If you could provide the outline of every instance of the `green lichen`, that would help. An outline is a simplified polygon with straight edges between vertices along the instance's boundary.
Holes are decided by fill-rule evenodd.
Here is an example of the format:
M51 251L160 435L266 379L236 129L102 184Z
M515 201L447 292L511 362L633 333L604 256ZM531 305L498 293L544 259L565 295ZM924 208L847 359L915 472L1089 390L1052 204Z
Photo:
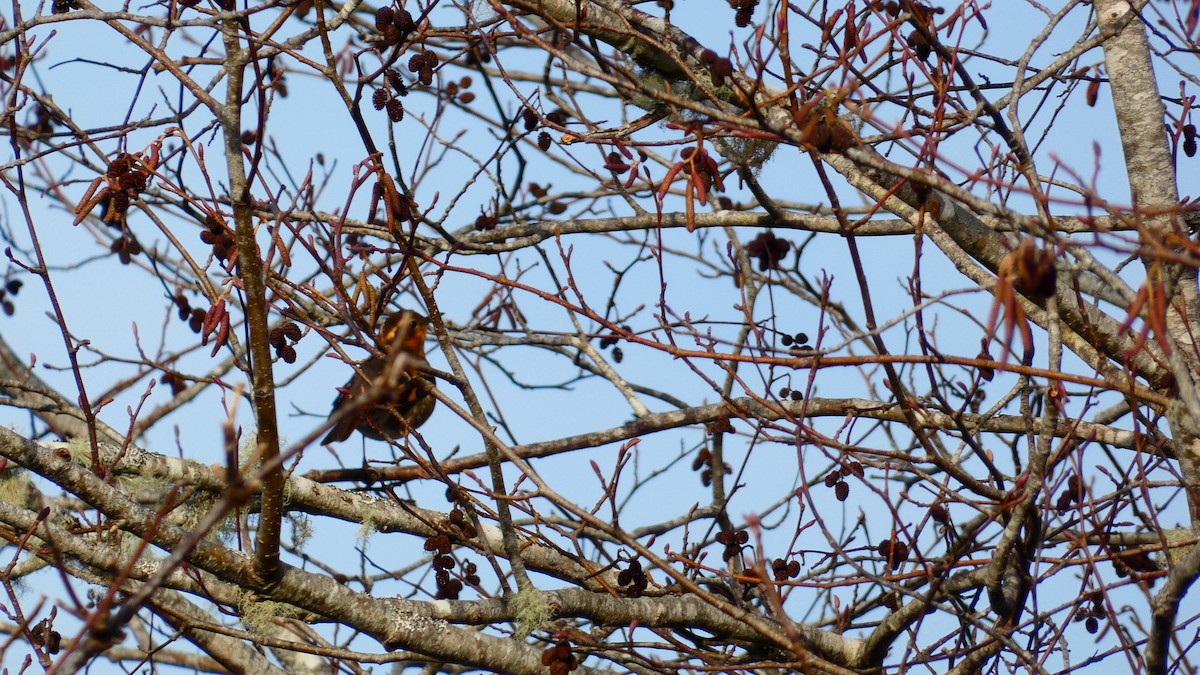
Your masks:
M137 474L123 474L117 478L116 483L122 491L137 498L152 498L157 495L164 495L169 492L172 486L169 481L159 478L145 476Z
M24 469L12 466L0 474L0 501L23 508L28 508L28 497L33 486Z
M261 462L258 451L257 432L247 432L243 437L241 445L239 449L239 463L242 469L243 473L251 472L258 468Z
M633 105L648 111L660 110L664 108L664 104L658 97L659 92L672 93L673 89L673 83L654 70L638 69L638 80L642 90L634 94L628 101Z
M271 601L259 601L248 599L240 605L241 619L244 626L252 633L265 636L271 634L271 629L277 620L295 619L303 615L301 610L289 604Z
M739 166L750 168L756 173L760 170L762 166L773 154L778 146L776 142L760 139L733 137L714 139L714 145L720 154Z
M86 438L76 437L69 440L67 446L68 451L71 457L75 462L84 463L90 463L92 454L90 445Z
M356 535L356 539L358 540L363 550L366 551L368 547L371 535L375 534L378 530L373 518L370 514L365 514L363 518L362 523Z
M550 605L545 594L534 588L528 588L519 592L511 602L511 608L517 623L515 634L516 639L523 639L550 620L553 615Z
M180 506L176 511L179 526L193 532L216 503L221 495L205 490L195 490ZM237 532L236 524L238 515L245 515L246 512L232 511L222 519L214 530L209 532L206 537L228 543L232 541Z
M1172 567L1177 564L1196 547L1196 543L1184 543L1185 541L1194 540L1197 536L1196 532L1187 528L1175 528L1163 531L1167 546L1164 549L1166 560Z
M309 518L305 515L293 514L288 514L292 525L293 545L298 551L302 550L313 534L313 529Z

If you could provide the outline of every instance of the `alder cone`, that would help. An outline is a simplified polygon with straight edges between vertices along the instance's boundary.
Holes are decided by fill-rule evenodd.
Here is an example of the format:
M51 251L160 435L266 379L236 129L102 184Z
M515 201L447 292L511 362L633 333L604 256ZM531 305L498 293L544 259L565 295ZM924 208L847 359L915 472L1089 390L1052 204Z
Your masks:
M405 36L416 28L415 22L410 12L403 8L398 8L393 10L392 15L392 24Z
M402 102L397 98L392 98L386 102L385 106L389 118L393 123L397 123L403 120L404 114L404 110Z
M391 7L384 6L377 9L374 16L376 29L381 32L385 31L387 27L393 23L393 11Z

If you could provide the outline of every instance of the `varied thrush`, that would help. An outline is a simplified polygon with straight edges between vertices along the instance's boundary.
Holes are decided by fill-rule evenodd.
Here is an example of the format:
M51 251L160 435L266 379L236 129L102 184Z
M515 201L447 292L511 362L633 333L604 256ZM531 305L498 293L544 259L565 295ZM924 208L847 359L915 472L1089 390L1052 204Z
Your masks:
M429 375L424 343L429 323L428 318L410 310L404 310L388 317L377 338L383 357L372 357L361 363L334 401L330 419L345 410L351 411L336 422L321 443L326 444L347 440L356 429L369 439L390 440L403 437L424 423L432 413L437 400L430 391L434 378ZM382 392L376 388L388 388Z

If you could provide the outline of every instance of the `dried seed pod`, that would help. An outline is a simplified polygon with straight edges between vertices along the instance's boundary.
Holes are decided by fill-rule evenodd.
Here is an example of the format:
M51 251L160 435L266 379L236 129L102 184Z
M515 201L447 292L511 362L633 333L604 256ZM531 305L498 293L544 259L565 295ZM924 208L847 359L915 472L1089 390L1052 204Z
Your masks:
M143 249L139 242L130 234L126 234L114 240L110 246L110 252L117 254L121 264L126 265L130 264L132 257L142 253Z
M378 88L373 92L372 99L372 104L375 110L382 110L388 102L389 98L389 94L387 90L383 88Z
M471 45L466 54L465 61L466 65L471 66L477 66L491 61L491 55L489 51L479 43Z
M33 643L37 646L45 649L48 654L55 655L61 650L61 634L53 630L49 619L43 619L30 630Z
M843 502L849 497L849 484L843 480L836 483L835 486L835 496L839 501Z
M181 378L169 372L165 372L161 378L162 383L170 387L172 396L177 396L187 388L187 383Z
M392 24L390 23L385 26L381 32L382 41L384 45L397 45L404 41L404 35Z
M538 137L537 144L540 149L544 151L548 151L551 145L552 140L548 132L542 131Z
M416 24L410 12L403 8L393 9L392 18L392 23L405 37L414 30L416 29Z
M386 31L387 27L393 24L393 8L384 5L376 10L374 18L377 31L382 32Z
M282 335L289 341L293 343L298 342L303 335L300 327L294 321L288 321L279 328Z
M791 243L787 240L777 238L772 231L768 230L759 234L751 243L746 246L746 251L749 256L758 260L760 271L766 271L770 269L779 269L779 264L791 249Z
M397 98L393 98L386 102L387 113L390 120L394 123L400 122L404 116L404 109L401 101Z
M946 507L941 501L937 501L930 506L929 513L931 518L936 522L942 524L946 524L949 520L949 513Z
M630 166L625 163L622 155L617 152L610 152L606 157L606 161L604 168L612 172L617 175L623 174L629 171Z
M914 30L909 34L907 39L910 47L917 58L922 61L927 61L932 53L932 46L921 32Z
M389 69L386 74L386 78L389 85L395 90L398 95L403 96L407 95L408 92L407 87L400 72L394 69Z
M521 114L523 121L524 127L526 131L533 131L539 126L540 121L535 111L529 108L524 108Z
M180 320L186 320L191 310L190 304L186 296L182 291L178 291L173 298L173 301L178 309L178 313Z

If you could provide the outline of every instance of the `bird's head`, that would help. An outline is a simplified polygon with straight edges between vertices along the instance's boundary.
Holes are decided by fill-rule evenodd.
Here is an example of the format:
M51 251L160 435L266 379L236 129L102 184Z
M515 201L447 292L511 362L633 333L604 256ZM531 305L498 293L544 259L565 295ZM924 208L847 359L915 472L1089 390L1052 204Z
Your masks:
M385 322L378 337L381 348L387 349L397 347L406 352L415 356L424 357L425 353L424 345L429 323L428 318L412 310L406 309L391 315Z

